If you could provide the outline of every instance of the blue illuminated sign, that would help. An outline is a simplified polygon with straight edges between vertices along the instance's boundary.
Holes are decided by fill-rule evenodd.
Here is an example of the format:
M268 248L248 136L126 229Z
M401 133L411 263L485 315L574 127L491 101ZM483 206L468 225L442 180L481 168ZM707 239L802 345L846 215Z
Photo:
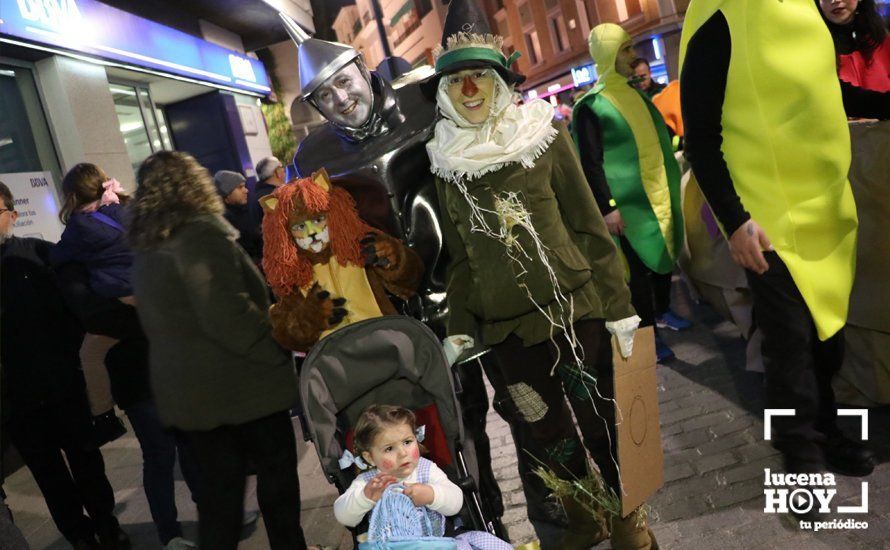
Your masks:
M267 94L271 92L269 80L262 63L239 52L227 49L190 35L103 4L95 0L0 0L0 36L13 37L32 43L47 45L108 60L254 93Z
M594 64L590 64L582 66L571 68L571 70L573 81L575 87L583 86L595 82L597 78L597 75Z

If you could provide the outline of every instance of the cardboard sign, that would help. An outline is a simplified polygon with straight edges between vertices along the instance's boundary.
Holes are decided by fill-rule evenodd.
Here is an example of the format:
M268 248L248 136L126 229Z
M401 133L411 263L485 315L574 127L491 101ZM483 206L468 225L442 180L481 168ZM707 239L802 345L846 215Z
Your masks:
M614 373L614 389L617 406L616 417L618 440L618 461L623 489L622 500L622 516L626 517L643 503L663 485L663 453L660 432L656 370L656 359L653 327L644 327L635 332L632 356L625 360L620 354L616 338L612 338Z
M0 173L0 180L8 186L13 195L15 208L18 214L18 218L14 226L14 234L19 237L31 237L43 239L52 242L58 241L64 228L58 218L60 208L55 186L51 172L22 172L18 173Z

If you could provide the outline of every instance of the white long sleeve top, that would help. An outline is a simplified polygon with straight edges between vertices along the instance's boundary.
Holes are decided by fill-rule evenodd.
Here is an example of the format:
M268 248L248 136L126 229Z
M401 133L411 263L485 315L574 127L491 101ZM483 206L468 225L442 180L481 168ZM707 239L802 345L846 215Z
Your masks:
M334 513L337 521L348 527L353 527L359 524L367 513L373 509L376 502L366 497L363 491L366 484L359 475L351 484L347 491L338 497L334 504ZM463 494L459 487L450 481L442 470L435 464L430 462L430 478L427 484L433 488L434 494L434 499L429 508L447 517L457 514L461 509L463 502ZM397 480L400 483L410 484L418 482L418 467L406 478Z

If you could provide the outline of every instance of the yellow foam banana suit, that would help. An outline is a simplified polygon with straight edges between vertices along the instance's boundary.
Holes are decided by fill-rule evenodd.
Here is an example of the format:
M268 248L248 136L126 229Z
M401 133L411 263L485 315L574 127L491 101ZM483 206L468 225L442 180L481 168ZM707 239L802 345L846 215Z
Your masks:
M820 339L827 339L845 325L854 272L857 217L852 191L847 178L851 158L850 139L835 66L835 53L831 37L813 0L693 0L686 14L681 41L681 71L686 48L700 27L719 11L725 18L730 32L731 50L722 115L722 150L736 190L745 208L762 228L790 272L813 317Z

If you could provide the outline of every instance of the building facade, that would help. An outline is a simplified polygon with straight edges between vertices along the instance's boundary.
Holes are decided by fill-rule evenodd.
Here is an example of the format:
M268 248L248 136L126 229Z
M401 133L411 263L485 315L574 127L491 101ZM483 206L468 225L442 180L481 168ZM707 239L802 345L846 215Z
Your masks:
M263 65L250 51L268 45L267 40L290 41L278 20L278 11L262 0L240 0L238 14L221 10L217 0L196 0L186 3L164 0L129 1L121 0L0 0L0 172L0 177L22 200L16 234L56 239L62 230L55 217L62 174L79 162L92 162L102 167L131 193L135 187L135 170L153 152L176 149L192 153L210 172L220 169L238 170L252 179L256 162L272 152L259 102L272 94L270 79ZM303 0L280 0L279 5L311 29L312 15L302 10Z
M392 55L403 59L415 67L432 62L432 51L440 42L447 7L439 0L378 0L381 11L383 25ZM383 45L371 0L357 0L355 5L342 8L333 25L338 41L351 45L361 52L366 63L372 69L376 68L385 57Z
M522 54L518 61L519 69L528 79L521 87L526 96L545 97L589 83L595 78L595 71L589 56L587 41L590 29L601 23L608 22L621 24L633 38L638 54L650 61L655 78L665 81L677 78L677 62L682 19L690 0L484 0L484 6L495 31L505 37L505 49L510 53L517 50Z
M602 22L614 22L622 25L632 36L640 56L649 59L656 80L666 81L677 77L677 60L682 19L690 0L478 0L485 10L493 31L505 38L505 49L508 54L519 50L518 70L528 78L520 88L527 97L548 97L592 82L596 74L588 53L587 38L591 28ZM432 50L439 44L447 6L436 0L379 0L382 9L384 25L393 55L404 58L414 67L432 60ZM371 0L356 0L356 4L342 8L333 25L338 41L352 45L362 53L369 67L377 67L384 55Z

